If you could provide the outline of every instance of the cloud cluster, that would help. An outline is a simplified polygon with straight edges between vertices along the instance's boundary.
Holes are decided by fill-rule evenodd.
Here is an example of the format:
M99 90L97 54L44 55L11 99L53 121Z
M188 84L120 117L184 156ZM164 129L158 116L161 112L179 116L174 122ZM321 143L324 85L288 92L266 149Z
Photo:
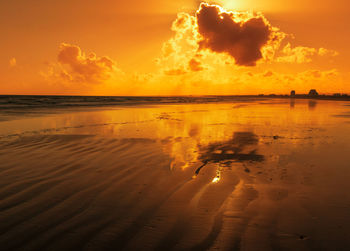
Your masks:
M235 59L236 64L246 66L255 66L257 61L263 57L262 48L275 38L273 35L274 32L271 26L263 16L252 16L254 17L245 16L240 13L228 12L216 5L210 5L206 3L202 3L196 14L198 30L202 38L199 42L200 49L209 49L214 52L223 53L227 53Z
M316 83L326 84L330 81L338 81L339 75L336 70L327 71L309 70L311 65L302 65L297 68L285 68L276 66L281 63L309 63L315 56L330 57L337 56L337 52L322 48L318 49L300 46L295 47L284 41L291 37L270 24L263 15L259 13L226 11L217 5L202 3L194 15L186 13L179 13L171 28L174 32L173 36L163 44L161 57L155 60L158 64L157 70L147 73L134 73L126 75L117 68L115 62L108 57L100 57L93 53L85 54L78 46L65 43L60 44L57 62L49 63L49 70L41 75L58 85L64 84L66 88L77 88L96 90L114 90L113 94L136 95L144 95L237 94L258 93L273 92L277 89L288 93L290 88L297 89L308 88ZM83 85L93 83L103 83L103 87L95 85ZM252 67L258 63L260 67ZM274 69L283 69L275 72Z
M338 55L338 52L334 51L335 50L330 50L323 48L318 49L309 47L299 46L293 48L290 43L286 43L288 44L283 48L281 52L281 56L277 57L276 60L277 62L292 63L298 63L298 64L311 62L313 57L316 56L325 56L334 57Z
M293 47L289 41L295 36L286 34L278 28L271 25L267 19L260 13L229 11L215 4L201 3L194 16L187 13L179 13L171 28L175 33L173 37L163 44L163 56L158 61L161 68L163 68L166 75L177 73L181 75L186 73L201 74L215 68L230 66L232 69L235 65L240 66L254 66L258 63L294 63L298 64L309 63L317 57L324 57L328 59L338 55L336 51L320 48L319 49L302 46Z
M254 74L250 72L247 73L248 78L244 80L248 82L252 82L256 81L261 83L265 81L265 84L273 82L273 86L281 88L281 84L287 85L290 84L293 86L300 88L304 88L310 84L319 83L323 82L326 83L330 80L334 81L339 78L339 71L335 69L328 70L324 71L315 69L311 69L292 74L290 73L281 73L276 71L268 70L262 73L256 73Z
M86 56L81 50L79 46L63 43L60 46L58 56L58 63L62 66L60 76L65 79L76 82L91 83L100 83L104 81L109 79L117 70L116 66L114 61L107 57L98 57L95 53L91 53Z
M205 3L201 3L194 16L187 13L179 13L176 20L173 22L172 29L175 33L173 37L163 44L162 53L162 58L159 59L159 64L167 75L177 69L184 69L180 73L197 73L201 72L222 66L232 65L245 66L255 66L259 60L272 61L276 52L279 48L282 40L286 37L286 34L280 31L277 27L273 27L262 14L258 13L244 12L237 12L227 11L217 5L212 5Z

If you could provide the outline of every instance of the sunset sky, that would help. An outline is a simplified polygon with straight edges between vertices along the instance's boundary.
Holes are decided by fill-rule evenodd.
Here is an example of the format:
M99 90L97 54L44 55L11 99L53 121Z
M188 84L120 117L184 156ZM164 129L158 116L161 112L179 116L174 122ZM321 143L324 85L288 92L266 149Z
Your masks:
M350 71L349 66L350 48L350 3L344 0L296 0L292 1L274 0L221 0L204 2L193 0L141 0L126 1L114 0L59 0L44 1L13 0L0 2L0 29L2 34L0 42L0 94L118 95L213 95L288 93L293 89L302 94L313 88L322 93L350 93Z

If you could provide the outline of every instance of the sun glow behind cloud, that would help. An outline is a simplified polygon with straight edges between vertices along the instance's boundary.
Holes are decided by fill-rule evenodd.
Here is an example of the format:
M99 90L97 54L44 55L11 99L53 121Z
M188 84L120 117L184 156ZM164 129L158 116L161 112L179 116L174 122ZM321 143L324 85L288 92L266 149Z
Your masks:
M267 12L271 13L272 12L284 12L293 11L291 12L308 10L311 11L324 11L329 9L329 3L326 3L326 1L308 0L309 1L301 0L288 1L274 0L218 0L210 1L210 0L205 2L220 4L224 8L230 10L235 10L244 11L249 10ZM337 4L340 6L345 4L340 2L346 2L342 0L338 0Z
M232 10L249 10L251 9L251 5L249 8L247 5L247 0L218 0L220 1L215 1L225 9Z
M342 52L328 43L315 44L293 35L270 14L274 10L279 8L280 4L274 0L259 1L255 0L218 0L199 5L200 1L187 1L185 6L175 7L182 2L169 2L165 1L157 4L156 0L140 3L134 11L135 6L128 3L120 3L117 13L112 13L112 17L118 17L118 22L111 22L106 18L100 30L113 31L97 35L87 41L82 38L81 34L98 34L92 25L85 23L78 28L89 28L89 32L83 31L72 36L61 36L54 42L50 41L45 43L50 48L46 51L35 50L39 56L45 57L46 66L41 65L37 70L30 68L20 52L14 52L7 57L6 68L14 74L19 75L16 71L41 72L41 83L36 78L32 87L27 88L34 95L39 88L43 94L48 90L53 94L69 94L73 89L75 94L104 95L183 95L228 94L288 93L291 88L303 93L310 88L316 88L321 92L341 88L339 84L339 75L345 73L333 62L344 56ZM100 6L96 11L102 11L110 19L109 12L116 3L111 1L111 5L108 11ZM162 28L155 32L157 25L165 20L169 20L162 24ZM15 54L18 64L8 62ZM168 14L177 12L177 17ZM4 89L11 89L9 84ZM75 20L81 20L80 16ZM153 21L145 25L149 20Z

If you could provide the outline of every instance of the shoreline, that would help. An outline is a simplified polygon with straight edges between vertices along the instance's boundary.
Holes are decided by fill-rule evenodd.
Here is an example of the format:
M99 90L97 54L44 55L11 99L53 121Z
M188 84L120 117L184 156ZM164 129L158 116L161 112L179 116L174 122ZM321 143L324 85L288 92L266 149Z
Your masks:
M350 96L342 96L320 95L316 96L303 94L293 96L289 95L281 95L273 94L265 95L262 94L258 95L227 95L187 96L60 96L24 95L0 95L0 110L22 109L25 110L30 109L53 108L95 107L115 107L126 106L149 105L153 105L186 104L202 104L234 102L257 101L260 99L304 99L320 100L343 101L350 101Z

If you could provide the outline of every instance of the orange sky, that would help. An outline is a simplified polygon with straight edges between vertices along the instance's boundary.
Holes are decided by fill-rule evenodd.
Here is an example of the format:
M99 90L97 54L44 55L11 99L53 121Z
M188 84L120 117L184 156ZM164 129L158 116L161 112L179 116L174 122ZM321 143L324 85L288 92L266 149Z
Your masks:
M180 95L286 93L293 89L300 93L316 87L321 93L343 92L350 93L350 77L348 63L350 55L350 4L344 0L329 1L303 0L286 1L276 0L218 0L214 2L222 8L211 5L201 5L199 0L177 0L124 1L114 0L85 1L39 0L33 2L22 0L0 1L0 29L2 33L0 45L0 94L68 94L91 95Z

